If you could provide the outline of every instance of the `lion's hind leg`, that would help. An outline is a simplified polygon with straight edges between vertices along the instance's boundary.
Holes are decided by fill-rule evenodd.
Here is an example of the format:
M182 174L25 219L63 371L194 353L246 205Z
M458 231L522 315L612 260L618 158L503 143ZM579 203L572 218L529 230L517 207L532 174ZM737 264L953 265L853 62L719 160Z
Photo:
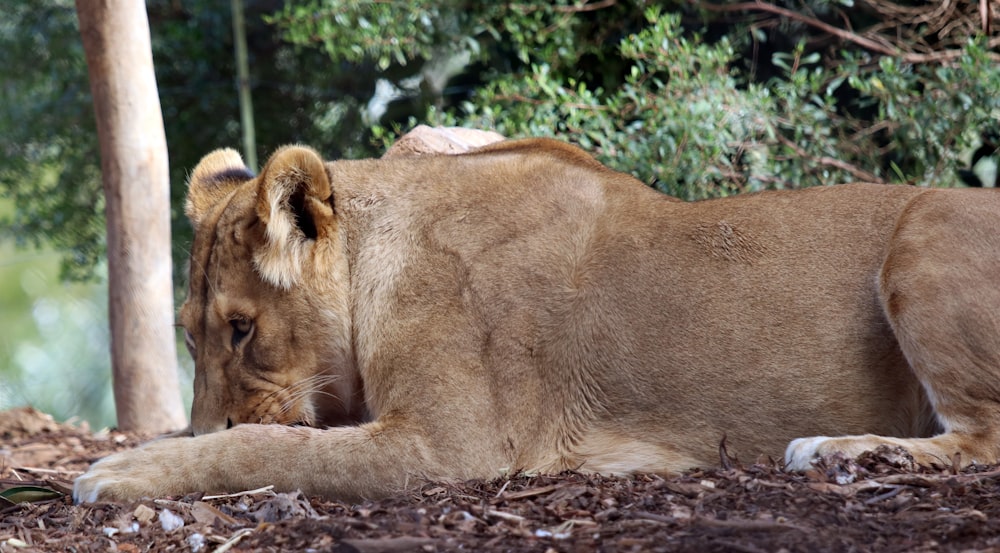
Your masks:
M792 441L786 452L786 466L794 471L807 468L813 458L839 452L852 457L881 445L902 446L922 465L991 464L1000 461L1000 273L1000 195L936 189L915 197L901 215L879 276L879 295L886 315L912 371L924 389L943 433L931 437L909 438L873 436L815 437Z

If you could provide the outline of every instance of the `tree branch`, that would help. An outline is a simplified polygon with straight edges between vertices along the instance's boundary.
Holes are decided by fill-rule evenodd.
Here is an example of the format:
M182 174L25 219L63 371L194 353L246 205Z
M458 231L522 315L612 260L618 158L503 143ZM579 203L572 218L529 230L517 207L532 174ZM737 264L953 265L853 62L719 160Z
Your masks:
M592 3L585 1L581 4L564 6L550 6L549 8L558 13L577 13L594 11L606 8L616 4L618 0L602 0ZM530 13L544 9L544 6L536 5L513 4L510 7L517 10L522 13Z
M872 39L847 30L841 29L809 16L758 0L756 1L720 5L704 2L699 5L712 12L760 11L773 14L805 24L842 39L856 44L864 48L881 54L900 58L903 62L915 64L947 61L959 57L964 54L963 50L955 49L945 50L924 54L905 51L896 45L888 46ZM989 47L994 48L1000 44L1000 36L989 40ZM1000 54L989 52L989 58L1000 61Z
M805 149L779 133L775 134L780 142L794 151L801 157L807 159L811 160L819 164L834 167L850 173L854 177L866 182L882 184L886 184L885 180L869 172L843 161L826 156L817 157L809 154Z

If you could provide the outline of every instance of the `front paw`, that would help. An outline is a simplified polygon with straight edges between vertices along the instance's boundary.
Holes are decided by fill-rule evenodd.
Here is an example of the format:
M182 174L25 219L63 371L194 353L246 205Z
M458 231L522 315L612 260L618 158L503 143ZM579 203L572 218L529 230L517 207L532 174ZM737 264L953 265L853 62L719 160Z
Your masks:
M104 501L130 501L145 497L156 497L182 494L194 490L196 473L190 464L197 456L188 455L193 438L172 438L153 442L139 448L118 453L107 457L97 462L74 482L73 498L78 503Z

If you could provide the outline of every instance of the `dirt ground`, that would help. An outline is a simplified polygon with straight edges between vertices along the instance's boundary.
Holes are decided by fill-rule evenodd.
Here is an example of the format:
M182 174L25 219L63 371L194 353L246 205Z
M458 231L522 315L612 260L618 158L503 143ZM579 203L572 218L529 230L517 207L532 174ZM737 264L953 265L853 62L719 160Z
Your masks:
M371 553L457 551L629 551L843 552L1000 551L1000 469L980 466L963 472L914 470L900 452L882 452L856 462L830 459L808 474L784 474L773 463L745 465L721 455L727 466L689 472L672 480L651 476L616 478L569 473L556 476L520 476L455 485L429 483L412 493L386 500L353 505L265 489L222 497L200 496L149 499L130 504L73 505L67 494L73 478L99 457L140 443L142 438L114 431L94 433L83 427L55 423L50 417L27 408L0 412L0 552L29 551L215 552L236 551L323 551Z

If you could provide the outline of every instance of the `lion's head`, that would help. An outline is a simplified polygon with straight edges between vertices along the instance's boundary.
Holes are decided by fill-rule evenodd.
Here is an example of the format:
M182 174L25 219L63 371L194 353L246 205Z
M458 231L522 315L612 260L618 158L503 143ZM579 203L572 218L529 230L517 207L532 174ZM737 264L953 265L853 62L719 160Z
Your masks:
M196 365L191 427L196 435L243 423L303 424L321 426L358 422L365 417L360 377L351 360L347 296L347 261L343 254L328 174L320 157L307 147L290 146L276 152L256 178L235 151L223 148L208 155L195 168L190 178L186 212L196 231L191 253L189 293L178 317Z

